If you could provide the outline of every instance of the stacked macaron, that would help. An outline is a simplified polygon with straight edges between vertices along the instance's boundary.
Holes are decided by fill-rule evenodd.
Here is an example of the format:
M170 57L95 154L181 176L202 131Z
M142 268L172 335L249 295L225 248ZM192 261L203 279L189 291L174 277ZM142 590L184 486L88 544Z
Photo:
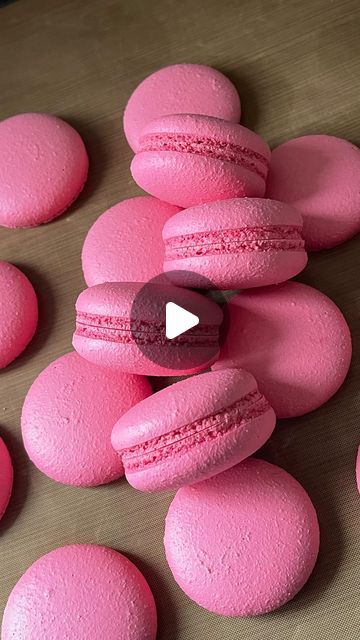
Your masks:
M124 133L135 154L130 167L134 181L149 194L117 203L102 214L88 232L82 251L82 266L87 287L76 301L75 351L56 359L35 379L24 402L22 417L23 444L37 468L56 482L90 488L124 476L135 489L147 492L178 490L167 515L164 540L166 556L175 580L189 597L204 608L225 616L251 616L271 612L293 598L308 580L319 551L319 527L315 508L303 487L281 468L251 457L270 438L278 418L297 417L318 408L336 393L346 377L351 358L351 335L341 311L326 295L307 285L287 281L305 269L308 251L335 246L360 230L360 205L357 175L360 169L360 151L348 142L327 136L305 136L280 145L273 153L259 135L240 124L241 106L235 86L221 73L204 65L181 64L161 69L144 80L131 95L124 113ZM80 619L84 638L88 628L104 627L109 638L120 634L125 640L155 640L157 615L149 588L134 566L118 553L91 545L66 547L44 557L30 568L12 592L4 617L2 640L21 636L24 625L45 640L60 636L59 612L65 600L70 603L66 619L70 636L77 632L73 622ZM39 180L33 190L33 210L0 194L0 225L29 227L59 215L83 187L87 170L87 155L79 136L61 120L29 113L0 124L0 148L26 127L23 139L26 181L32 182L34 156L46 166L46 183L53 186L49 195ZM31 312L23 324L6 323L0 312L0 367L6 365L24 348L35 330L37 315L36 297L14 268L0 262L0 286L6 295L6 281L11 277ZM165 320L168 302L188 310L199 321L181 335L169 336ZM59 167L48 163L45 138L54 128L69 174L51 182L48 173L59 174ZM33 615L34 598L38 605L60 575L66 575L56 597L43 606L45 616ZM190 375L153 394L146 376ZM6 506L13 479L9 458L0 513ZM85 593L90 571L102 564L101 580L91 584L91 598ZM15 185L21 166L8 166L8 180ZM228 304L219 306L219 292L235 290ZM99 618L93 620L90 599L99 598ZM74 583L73 566L81 578Z

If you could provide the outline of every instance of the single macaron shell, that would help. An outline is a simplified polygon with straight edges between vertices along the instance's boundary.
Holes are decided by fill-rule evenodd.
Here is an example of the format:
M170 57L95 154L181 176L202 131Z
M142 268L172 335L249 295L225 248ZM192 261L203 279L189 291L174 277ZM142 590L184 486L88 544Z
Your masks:
M37 113L23 113L0 122L0 225L8 227L32 227L49 221L63 213L72 203L83 189L87 177L88 167L88 156L82 139L75 129L62 120L52 115Z
M319 550L319 527L315 509L307 493L297 481L281 468L258 459L248 459L239 465L203 482L179 490L170 506L166 519L164 543L167 560L176 581L187 596L205 609L224 616L245 617L268 613L275 610L293 598L305 584L313 570Z
M115 453L111 445L110 438L112 427L121 415L138 402L151 394L150 384L145 377L127 375L117 371L110 371L94 365L72 352L58 358L40 373L30 388L24 402L21 420L22 434L25 448L30 458L39 470L57 482L75 486L96 486L110 482L122 476L124 472L120 458Z
M163 268L164 250L162 239L162 229L167 220L181 209L149 196L141 196L122 201L104 212L95 222L86 236L82 251L82 265L85 281L88 286L108 282L147 282L161 273Z
M131 164L131 172L136 183L150 194L180 207L191 207L206 202L247 196L260 197L264 196L270 157L269 146L256 134L243 126L213 117L186 114L182 115L165 116L155 120L146 125L141 134L138 151Z
M113 282L96 285L87 289L80 294L76 303L76 328L73 337L73 346L80 355L95 364L126 372L153 376L184 375L207 369L216 359L219 353L219 331L223 318L222 310L215 302L196 292L166 284L118 283ZM172 302L196 315L199 319L198 325L174 339L166 339L166 302Z
M18 268L11 264L0 260L0 369L5 367L21 354L31 340L36 330L38 319L38 307L37 298L32 285L26 276Z
M173 489L211 477L237 464L255 452L267 441L274 429L276 421L274 412L265 398L258 390L256 382L252 375L240 369L228 369L223 371L209 372L176 383L158 392L129 411L115 425L112 434L112 444L121 455L127 480L134 488L150 492Z
M206 276L216 288L225 289L253 288L282 282L298 274L307 265L307 255L304 249L304 242L301 235L302 223L301 215L289 205L268 199L252 198L241 198L208 203L184 210L172 217L164 226L163 235L165 246L164 272L169 272L169 278L177 285L192 287L202 287L201 279L196 276Z
M5 512L9 502L11 495L13 484L13 469L11 460L10 455L6 446L2 438L0 438L0 521L3 516Z
M232 298L228 304L229 330L218 361L213 368L238 366L250 371L257 380L260 390L270 402L278 418L285 418L303 415L321 406L335 394L345 380L351 362L352 348L350 330L342 313L332 300L318 290L299 282L287 282L274 287L244 291Z
M240 99L236 89L229 79L216 69L205 65L193 64L175 64L160 69L145 78L136 88L130 97L125 109L123 121L125 135L131 148L137 153L139 146L139 138L142 130L147 123L156 118L167 115L185 113L202 114L216 117L233 122L239 122L241 112Z
M155 640L157 627L157 617L154 599L146 580L134 564L124 556L118 552L106 547L82 544L60 547L41 557L27 570L16 584L9 597L3 618L1 640L99 640L99 636L104 640Z
M277 147L272 153L267 188L267 196L290 204L299 209L304 221L303 233L307 249L313 251L335 247L360 232L360 192L359 185L360 163L360 149L347 141L333 136L321 135L307 135L290 140Z

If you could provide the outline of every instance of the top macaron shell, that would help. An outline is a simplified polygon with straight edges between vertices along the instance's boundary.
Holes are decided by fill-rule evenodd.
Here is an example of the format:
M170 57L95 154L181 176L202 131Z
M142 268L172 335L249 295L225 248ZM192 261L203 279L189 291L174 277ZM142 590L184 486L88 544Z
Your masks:
M186 114L162 117L151 122L142 130L139 149L131 164L131 172L136 183L150 194L166 201L184 208L212 201L246 196L259 197L264 196L270 156L269 147L258 135L243 126L208 116Z
M82 265L85 281L90 286L106 282L147 282L162 272L164 253L162 238L162 229L166 221L181 209L149 196L140 196L125 200L115 205L103 213L95 222L86 236L82 251Z
M88 170L88 157L83 141L75 129L61 119L51 115L36 113L24 113L9 118L0 123L0 225L8 227L33 227L51 220L65 211L79 195L85 183Z
M111 447L110 438L112 427L121 415L138 402L151 394L150 384L145 377L127 375L120 372L110 371L94 365L72 352L58 358L42 371L30 387L24 402L21 420L22 434L25 448L30 458L40 471L57 482L74 486L96 486L110 482L124 475L122 463Z
M134 564L124 556L116 551L105 547L84 544L66 546L54 550L37 560L24 574L17 583L11 593L7 603L2 624L1 640L100 640L155 640L157 627L157 617L154 599L146 580Z
M145 125L153 119L166 115L185 113L202 114L216 117L239 123L241 111L239 95L230 80L220 72L208 66L196 64L177 64L162 68L145 78L137 87L130 97L125 109L123 122L125 134L128 142L132 149L137 153L139 146L139 137Z
M340 310L326 295L310 286L297 282L290 281L276 286L243 291L232 297L228 305L229 321L229 330L218 361L213 365L214 369L236 366L244 368L254 375L261 391L273 407L278 418L287 418L303 415L320 407L336 393L344 381L350 366L352 351L351 334L345 319Z
M0 260L0 369L5 367L21 354L32 338L36 329L38 318L38 307L37 298L32 285L26 276L18 268L11 264Z
M290 204L299 209L304 221L303 234L308 250L313 251L330 248L340 244L360 232L360 192L359 185L360 163L360 149L347 141L333 136L321 135L307 135L290 140L277 147L272 153L267 188L267 196Z
M316 511L308 495L302 486L284 470L265 461L250 458L237 466L207 480L179 490L170 506L166 519L164 542L167 560L175 579L183 591L200 606L219 615L238 617L255 616L273 611L292 599L306 583L314 567L319 549L319 526Z
M0 521L4 514L9 502L11 495L13 483L13 469L11 459L7 448L1 437L0 439Z
M175 283L184 286L196 286L196 273L205 276L219 289L232 289L264 286L281 282L295 276L306 266L307 257L301 235L302 219L298 211L286 204L267 199L253 198L241 198L204 204L182 211L171 218L164 226L163 235L165 246L164 270Z
M269 404L258 392L256 381L248 372L238 369L227 369L214 372L208 372L180 381L158 392L131 409L119 419L113 429L111 438L113 446L122 455L126 476L131 485L137 489L149 492L167 490L194 483L219 473L238 463L259 449L270 436L275 426L275 415Z

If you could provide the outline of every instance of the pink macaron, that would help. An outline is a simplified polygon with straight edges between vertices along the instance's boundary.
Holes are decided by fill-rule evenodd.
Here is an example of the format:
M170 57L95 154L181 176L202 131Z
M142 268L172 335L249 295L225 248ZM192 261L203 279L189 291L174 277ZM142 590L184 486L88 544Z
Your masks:
M131 164L131 171L135 182L147 192L165 201L185 208L212 201L248 196L259 197L264 196L270 156L269 147L257 134L238 124L206 116L186 114L182 115L166 116L155 120L146 125L141 134L138 151Z
M122 201L104 212L95 222L87 234L82 251L82 266L85 280L88 286L108 282L147 282L161 273L163 268L164 250L162 239L162 230L164 225L169 218L181 210L179 208L149 196L145 197L141 196Z
M154 119L166 115L186 113L209 115L233 122L239 122L241 109L239 96L234 86L229 79L217 70L208 66L196 64L175 64L158 70L147 77L138 85L130 97L125 109L123 122L125 134L129 144L136 153L139 148L139 138L144 126Z
M240 369L227 369L220 371L203 373L199 376L188 378L162 390L140 403L120 418L113 430L111 439L114 447L121 455L127 480L136 489L151 492L173 489L211 477L237 464L259 449L269 438L275 426L276 418L273 410L260 392L252 375Z
M11 264L0 260L0 369L5 367L21 354L31 340L36 330L38 318L38 307L37 298L32 285L26 276L17 268Z
M360 163L360 149L346 140L326 135L307 135L290 140L277 147L272 153L267 192L268 197L287 202L298 208L303 217L304 223L303 232L307 248L312 251L334 247L349 239L360 231L360 192L359 185Z
M72 352L60 357L43 370L33 383L26 396L22 412L21 423L24 445L29 456L38 469L55 481L74 486L95 486L111 482L123 475L123 465L111 446L110 437L113 426L120 416L138 402L151 395L151 387L146 378L108 370L94 365Z
M13 469L11 459L7 448L2 438L0 436L0 521L3 516L5 512L9 502L11 495L13 484Z
M302 227L301 215L289 205L268 199L252 198L239 198L208 203L182 211L171 218L164 226L163 235L165 246L164 270L176 285L202 288L202 280L204 276L216 287L222 289L233 289L259 287L282 282L296 275L306 266L307 258L301 233Z
M96 284L81 293L76 302L76 328L73 338L73 346L80 355L95 364L117 369L124 372L155 376L176 375L183 375L197 372L207 368L215 361L219 353L219 332L223 317L220 307L211 300L198 293L169 284L115 283ZM193 328L173 339L166 338L166 306L169 301L198 317L199 323Z
M146 580L134 564L124 556L118 552L106 547L82 544L60 547L41 557L24 573L11 592L6 606L2 624L1 640L99 640L99 636L104 640L155 640L157 628L157 615L154 599Z
M87 177L88 167L88 158L84 143L75 129L62 120L52 115L37 113L25 113L8 118L0 123L0 225L8 227L32 227L49 221L63 213L72 203L83 189Z
M300 416L318 408L332 397L343 383L350 365L352 350L350 330L339 308L325 295L312 287L296 282L287 282L280 285L262 289L244 291L232 298L228 306L229 320L229 330L218 361L213 368L237 366L247 369L257 378L260 390L269 401L279 419Z
M189 598L206 609L222 616L243 617L264 614L275 610L293 598L305 584L313 570L319 550L319 527L316 512L310 499L303 487L283 469L261 460L249 459L239 465L203 482L179 490L170 506L166 519L164 543L167 560L176 581Z
M356 462L356 475L357 487L360 494L360 448L359 446Z

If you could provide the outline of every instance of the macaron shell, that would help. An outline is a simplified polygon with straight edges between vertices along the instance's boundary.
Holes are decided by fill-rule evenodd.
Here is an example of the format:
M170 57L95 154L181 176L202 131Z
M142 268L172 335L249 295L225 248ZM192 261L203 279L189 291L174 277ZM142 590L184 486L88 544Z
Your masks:
M55 481L75 486L95 486L113 481L123 475L123 467L120 459L111 446L110 437L112 427L121 415L139 401L151 394L151 387L146 378L107 370L90 363L73 352L60 357L43 370L33 383L25 399L21 420L22 432L25 449L33 463L44 473Z
M285 230L293 227L298 229L297 235L299 239L302 226L301 214L290 206L273 200L254 198L239 198L209 203L187 209L170 218L163 228L163 237L165 242L173 240L173 246L181 246L176 244L176 239L180 240L182 236L190 236L192 247L184 250L181 257L168 258L169 252L165 249L164 271L169 273L169 277L174 284L191 287L201 286L201 279L197 278L198 274L208 278L214 288L229 289L249 288L280 283L298 274L307 265L307 256L304 249L286 249L289 240L284 239L276 248L261 247L254 239L261 242L262 238L266 239L268 227L280 227ZM231 252L222 239L217 240L215 234L224 231L234 232L243 233L244 248ZM195 251L196 235L211 233L203 252ZM277 238L282 236L278 231L273 237ZM223 243L221 254L217 246Z
M64 212L78 196L85 183L88 170L88 156L83 142L79 134L68 124L55 116L37 113L27 113L14 116L0 123L0 225L8 227L32 227L49 221Z
M304 222L303 232L308 250L313 251L334 247L349 239L360 231L360 192L359 188L360 156L360 149L346 140L326 135L309 135L290 140L277 147L272 153L267 189L267 197L287 202L299 209L303 216Z
M11 495L13 483L13 469L11 459L7 448L2 438L0 438L0 521L3 516L5 512L9 502Z
M258 382L259 388L273 407L278 418L299 416L318 408L333 396L345 380L350 364L352 351L350 331L341 311L327 296L313 288L298 282L288 282L277 286L243 292L233 297L228 305L229 317L229 330L219 360L215 363L214 368L237 366L245 368L253 374Z
M249 161L248 168L226 160L208 156L208 141L221 148L225 145L236 145L240 148L246 148L247 152L259 154L263 158L262 169L266 179L270 151L266 143L256 134L240 125L209 117L185 114L187 115L168 116L154 121L145 127L140 138L140 149L131 162L131 172L136 183L149 193L161 199L184 208L216 200L248 196L261 197L265 194L265 179L252 169L253 161ZM149 135L160 138L162 134L194 136L197 142L203 142L203 154L165 150L142 150L141 142Z
M164 250L161 233L165 222L181 209L149 196L141 196L122 201L104 212L95 222L86 236L82 251L82 264L85 281L90 286L106 282L131 282L147 282L162 272L164 254Z
M137 87L130 97L125 109L123 122L125 134L129 144L134 151L138 151L140 134L146 124L157 117L172 114L186 113L201 114L213 116L234 122L239 122L241 109L239 96L234 86L228 78L215 69L204 65L192 64L178 64L162 68L145 78Z
M6 606L2 626L2 640L63 640L67 639L80 640L104 640L155 640L157 625L156 608L152 594L145 579L133 563L121 554L109 548L92 545L74 545L56 549L36 561L19 580L11 593Z
M18 268L11 264L0 260L0 369L5 367L17 357L26 347L32 338L36 329L38 318L38 306L36 294L30 282L27 278Z
M298 482L283 470L262 460L249 459L230 470L195 485L181 488L171 504L166 519L164 543L167 560L176 581L184 592L199 605L215 613L226 616L253 616L273 611L294 597L307 581L315 565L319 547L319 528L316 513L308 495Z

